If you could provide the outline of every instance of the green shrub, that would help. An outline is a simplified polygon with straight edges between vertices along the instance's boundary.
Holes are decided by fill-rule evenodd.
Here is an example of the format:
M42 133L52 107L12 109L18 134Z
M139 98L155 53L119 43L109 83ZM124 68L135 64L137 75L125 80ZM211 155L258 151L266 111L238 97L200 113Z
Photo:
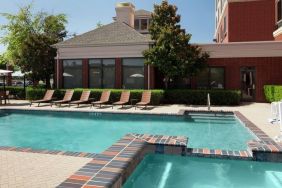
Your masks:
M165 93L165 102L171 104L183 104L202 105L206 105L207 103L207 94L209 93L210 95L211 105L236 105L240 104L241 96L241 92L238 90L196 90L180 89L178 90L166 90Z
M152 90L152 98L151 100L153 105L158 105L162 103L175 104L184 104L203 105L207 105L207 94L210 93L211 101L211 105L239 105L241 97L241 92L237 90L182 90L178 90ZM89 90L92 92L90 97L96 100L100 100L99 99L103 90L104 89L74 89L74 93L73 100L78 100L80 97L83 90ZM26 95L28 100L35 100L40 99L44 96L46 89L38 89L28 88ZM112 89L111 94L110 101L114 102L119 100L122 90L120 89ZM140 101L142 94L143 90L130 90L131 94L131 99L138 99L134 102ZM58 99L62 99L66 90L65 89L55 90L54 97Z
M6 91L7 89L10 93L10 95L12 95L16 97L18 99L25 99L25 91L23 87L16 87L10 86L6 86ZM0 91L3 91L3 87L2 88L1 86Z
M273 102L282 100L282 86L274 85L265 85L264 87L264 91L265 97L267 102Z
M99 100L100 97L103 90L104 89L74 89L73 101L74 100L78 100L80 97L83 90L90 90L91 94L90 98L92 98L95 100ZM26 96L27 100L36 100L41 99L44 95L46 91L45 89L40 89L28 88L27 91ZM162 102L164 94L164 90L152 90L152 98L151 100L153 105L158 105ZM116 89L112 89L111 92L110 102L114 102L119 101L122 90ZM139 101L141 98L143 90L130 90L131 94L131 99L136 99ZM66 89L61 89L59 90L55 90L54 97L58 99L62 99L65 93Z

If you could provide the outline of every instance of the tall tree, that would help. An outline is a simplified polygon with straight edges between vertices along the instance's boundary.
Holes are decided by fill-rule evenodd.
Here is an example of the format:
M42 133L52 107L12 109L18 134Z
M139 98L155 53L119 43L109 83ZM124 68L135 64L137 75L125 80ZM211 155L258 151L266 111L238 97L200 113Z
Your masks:
M2 55L1 53L0 58L0 69L5 69L6 67L7 61L3 53Z
M154 5L154 12L152 15L152 20L149 29L151 36L155 43L151 48L143 52L145 59L146 63L154 66L158 68L164 75L164 79L165 87L168 88L168 84L170 80L176 77L182 76L193 75L195 70L197 70L202 67L205 63L206 58L208 54L202 54L200 48L191 46L189 43L192 34L187 34L185 30L180 27L181 16L177 14L177 7L168 3L167 1L162 1L161 5ZM201 66L197 64L201 62Z
M67 22L65 14L54 15L50 15L46 12L32 13L32 5L27 5L29 6L22 7L17 14L10 14L6 13L2 14L8 21L8 24L1 26L1 29L5 31L6 35L2 38L1 42L7 45L7 49L6 56L9 62L19 67L24 72L32 72L31 76L36 80L45 80L48 88L50 85L50 78L54 71L54 58L56 55L56 50L50 46L63 40L67 33L65 26Z

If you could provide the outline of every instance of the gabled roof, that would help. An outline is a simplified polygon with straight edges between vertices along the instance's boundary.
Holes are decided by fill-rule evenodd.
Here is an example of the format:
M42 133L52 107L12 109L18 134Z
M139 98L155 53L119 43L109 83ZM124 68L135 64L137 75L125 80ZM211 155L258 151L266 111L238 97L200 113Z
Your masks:
M141 16L149 16L150 17L152 13L152 12L142 9L138 10L135 11L135 16L138 16L136 17Z
M106 25L96 29L77 36L73 38L67 40L56 44L54 46L58 48L59 47L85 46L114 45L123 44L148 44L153 42L152 40L138 32L134 29L126 24L121 22L113 22L113 23Z

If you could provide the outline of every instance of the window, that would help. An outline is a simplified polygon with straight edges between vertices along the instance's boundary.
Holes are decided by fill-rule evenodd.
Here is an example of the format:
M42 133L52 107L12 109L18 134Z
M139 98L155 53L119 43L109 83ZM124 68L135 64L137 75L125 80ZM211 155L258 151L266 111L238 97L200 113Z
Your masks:
M90 88L114 88L115 86L115 59L93 59L89 61L89 84Z
M211 67L206 69L199 74L197 78L197 88L202 89L224 89L225 81L225 69L222 67Z
M140 20L138 19L136 19L134 23L134 26L135 30L140 30Z
M82 60L64 60L63 63L63 80L64 88L81 88L82 86Z
M204 70L197 76L197 88L200 89L208 89L209 87L209 70L208 68Z
M224 89L225 72L224 68L217 68L214 67L210 68L210 88L213 88Z
M141 30L147 30L148 28L148 19L141 19Z
M123 59L122 66L123 64L123 87L126 89L144 89L144 59L142 58L133 58L131 59Z

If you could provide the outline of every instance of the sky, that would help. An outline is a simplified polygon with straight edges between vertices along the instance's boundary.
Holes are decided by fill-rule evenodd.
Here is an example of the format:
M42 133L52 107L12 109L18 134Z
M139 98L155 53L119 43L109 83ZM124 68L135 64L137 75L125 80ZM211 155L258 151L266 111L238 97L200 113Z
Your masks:
M112 19L115 15L115 5L119 2L131 2L135 5L136 9L143 9L153 11L153 6L155 3L159 4L162 0L0 0L0 13L15 13L20 9L18 8L33 2L34 11L44 11L53 14L57 14L62 13L66 14L68 20L67 29L70 34L81 34L95 28L98 22L105 24L112 23ZM191 43L211 43L213 39L215 20L214 0L169 0L170 4L175 4L178 8L178 12L181 16L181 26L186 29L187 32L192 34ZM5 24L6 20L0 16L0 25ZM5 47L0 44L0 54L5 51ZM0 31L0 36L3 35Z

